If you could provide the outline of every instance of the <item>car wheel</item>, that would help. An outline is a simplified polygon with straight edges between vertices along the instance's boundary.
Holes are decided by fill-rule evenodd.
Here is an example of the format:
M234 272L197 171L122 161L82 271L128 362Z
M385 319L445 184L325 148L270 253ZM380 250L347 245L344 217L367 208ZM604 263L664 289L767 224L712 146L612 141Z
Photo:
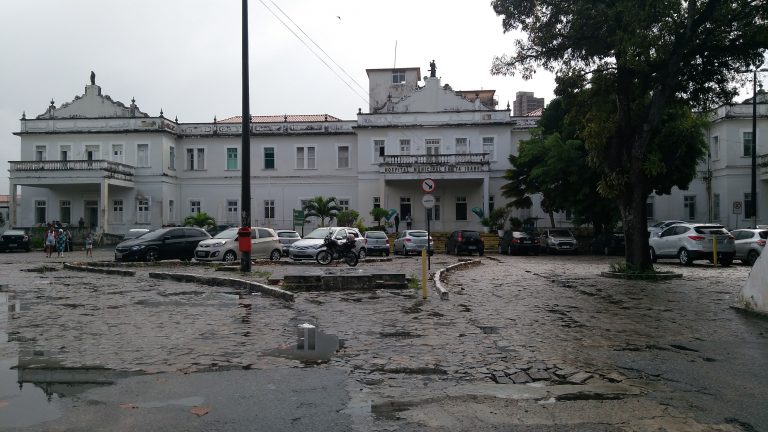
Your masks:
M727 267L731 265L733 260L733 258L731 257L723 257L719 262L723 267Z
M282 255L282 254L281 250L277 249L275 249L271 252L270 256L270 260L273 261L278 261L281 259Z
M483 256L484 254L484 249L480 249L478 252L478 256Z
M365 259L367 255L367 252L365 248L361 248L358 254L358 258L361 260Z
M154 249L150 249L145 253L144 260L147 262L156 262L158 259L158 255L156 250Z
M390 254L390 252L388 248L386 251L385 249L384 256L387 256L387 258Z
M224 262L234 262L237 258L237 256L235 252L230 250L231 251L228 251L224 254L223 259Z
M511 256L513 255L513 251L511 246L512 245L508 246L507 250L507 254Z
M650 259L651 263L656 263L658 259L658 258L653 247L651 247L649 248L650 252Z
M680 263L687 266L692 264L692 262L690 254L688 250L684 248L681 248L678 254L678 258Z
M402 252L401 250L402 255L407 256L408 254L408 252L404 244L402 247Z
M758 252L754 250L751 250L747 255L746 263L751 266L754 265L757 260L759 256Z

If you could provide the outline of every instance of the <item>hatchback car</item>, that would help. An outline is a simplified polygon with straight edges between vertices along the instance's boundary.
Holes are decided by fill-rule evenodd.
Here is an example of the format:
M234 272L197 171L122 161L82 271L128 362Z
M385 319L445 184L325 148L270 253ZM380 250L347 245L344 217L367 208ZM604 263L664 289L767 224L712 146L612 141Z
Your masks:
M366 231L364 234L365 246L367 254L376 254L386 256L390 256L390 247L388 235L383 231Z
M735 258L742 260L745 264L754 265L765 246L768 235L768 230L764 229L739 229L731 232L735 240Z
M567 229L543 229L540 239L540 245L543 250L548 253L578 253L578 243L574 235Z
M239 249L238 232L239 228L232 227L225 230L217 234L211 239L200 241L195 250L195 259L199 261L216 261L233 262L239 260L241 253ZM251 254L251 259L269 259L273 261L278 261L282 256L282 246L279 241L278 237L274 230L267 228L251 227L251 245L252 249Z
M0 235L0 251L23 250L29 252L31 248L29 237L25 231L20 229L8 229Z
M282 250L283 256L288 256L289 250L290 245L301 239L299 233L293 230L276 230L276 233L280 242L282 246Z
M306 260L304 259L314 260L318 252L324 248L324 240L329 235L335 240L340 242L346 240L349 234L353 235L356 243L355 250L361 259L365 257L364 244L364 240L358 229L347 227L321 227L315 229L300 240L293 243L289 248L289 257L294 260Z
M713 244L716 240L717 259L720 264L727 266L732 263L735 253L735 243L734 238L722 225L712 224L694 224L686 223L671 226L662 231L658 236L654 236L649 239L649 245L651 261L655 262L660 258L677 258L681 264L690 265L696 260L707 259L714 262Z
M421 251L426 249L430 255L433 253L433 249L434 243L432 238L428 236L428 232L423 230L404 230L399 233L394 242L393 247L394 254L398 254L407 255L413 253L420 253Z
M518 254L528 254L532 253L538 255L540 250L539 245L539 239L531 234L519 231L505 231L503 236L499 239L499 253L511 255Z
M210 235L202 229L194 227L172 227L163 228L149 232L139 237L123 241L115 247L115 261L145 261L149 262L172 259L190 260L194 257L195 249L200 241L210 239Z
M457 230L450 233L446 240L446 253L458 255L463 252L470 254L477 252L479 256L484 255L484 242L479 232L472 230Z

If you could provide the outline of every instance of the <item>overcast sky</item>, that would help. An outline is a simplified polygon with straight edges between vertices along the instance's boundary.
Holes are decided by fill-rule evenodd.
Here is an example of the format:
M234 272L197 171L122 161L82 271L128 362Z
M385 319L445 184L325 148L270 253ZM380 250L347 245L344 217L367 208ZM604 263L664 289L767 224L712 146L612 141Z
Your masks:
M8 194L8 160L20 160L20 139L11 133L18 130L22 111L32 118L44 112L52 98L57 107L83 93L92 69L103 93L127 104L133 96L141 110L156 117L162 109L166 117L184 122L211 121L241 114L241 2L237 0L147 0L117 1L91 0L25 0L4 3L0 19L0 151L0 194ZM429 61L435 59L438 75L455 89L496 89L500 108L513 101L515 91L532 91L550 101L554 82L549 74L541 74L527 82L517 77L493 77L489 72L493 56L512 52L514 35L502 33L501 20L490 7L490 1L404 0L373 1L363 0L249 0L251 112L255 115L325 113L354 121L359 106L367 112L367 68L420 67L422 76L428 75ZM348 83L339 78L272 15L264 4L280 15L280 8L291 18L281 17L289 26L291 19L333 59L324 58ZM296 27L292 27L314 50L319 51Z

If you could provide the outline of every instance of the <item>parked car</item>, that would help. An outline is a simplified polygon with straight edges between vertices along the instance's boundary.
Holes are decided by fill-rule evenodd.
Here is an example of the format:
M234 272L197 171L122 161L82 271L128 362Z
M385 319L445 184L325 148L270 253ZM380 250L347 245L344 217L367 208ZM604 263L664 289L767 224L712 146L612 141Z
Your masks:
M574 235L567 229L544 229L541 234L540 239L540 246L544 252L551 253L555 252L560 253L578 253L578 243Z
M730 232L734 236L735 244L735 258L742 260L745 264L754 265L765 246L768 235L768 229L739 229Z
M592 239L590 246L590 251L593 253L607 255L625 255L625 240L624 233L620 232L605 232Z
M707 259L713 262L713 245L714 237L717 237L717 261L725 267L732 263L735 253L735 243L734 238L722 225L712 224L695 224L685 223L668 227L658 235L649 239L649 245L651 261L655 262L660 258L677 258L681 264L690 265L696 260Z
M352 234L355 238L355 250L360 258L365 258L364 240L361 234L356 228L344 227L321 227L315 229L300 240L293 243L289 248L289 257L294 260L303 260L307 259L314 260L318 252L324 248L323 244L325 237L330 234L332 238L338 242L346 241L348 234Z
M238 228L239 226L231 224L217 224L219 225L210 226L205 229L211 236L215 236L219 233L231 228Z
M195 259L201 261L215 261L234 262L240 259L241 253L239 248L238 233L239 228L233 227L216 234L213 238L200 241L195 250ZM251 254L251 259L269 259L273 261L278 261L282 256L282 246L275 231L269 228L255 227L251 227L251 245L252 249Z
M686 221L676 220L666 220L655 223L647 228L650 237L654 237L653 236L658 234L665 229L673 225L682 224L688 223Z
M145 229L141 228L143 229L129 229L124 236L123 239L124 240L135 238L136 238L146 233L152 231L149 229Z
M282 250L283 256L288 256L289 250L290 245L301 239L299 233L293 230L276 230L276 233L280 242L282 246Z
M463 252L470 254L477 252L479 256L484 255L484 243L480 234L478 231L468 230L457 230L450 233L446 240L446 253L458 255Z
M367 254L377 254L385 256L390 256L390 247L388 235L383 231L367 231L364 233L365 243Z
M191 260L194 256L195 249L200 241L210 239L210 235L202 229L194 227L171 227L154 230L134 239L124 240L115 247L115 261L145 261L149 262L172 259Z
M0 251L23 250L29 252L31 249L30 239L26 231L19 229L8 229L0 235Z
M400 232L394 241L393 248L394 254L398 254L407 255L413 253L421 253L421 251L426 249L429 254L433 254L434 250L433 251L434 242L432 238L428 236L428 232L423 230L405 230Z
M511 255L520 254L528 254L532 253L538 256L540 249L540 242L538 238L531 234L526 232L509 230L504 232L504 234L499 241L499 253Z

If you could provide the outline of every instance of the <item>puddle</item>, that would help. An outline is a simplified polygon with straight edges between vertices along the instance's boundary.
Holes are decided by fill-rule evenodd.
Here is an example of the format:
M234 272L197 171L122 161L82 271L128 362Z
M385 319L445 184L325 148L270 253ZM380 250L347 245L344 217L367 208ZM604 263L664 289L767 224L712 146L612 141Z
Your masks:
M23 385L18 382L18 371L10 368L16 365L16 360L0 360L0 429L16 427L26 427L56 419L62 414L55 402L59 397L54 394L47 394L42 388L31 385ZM5 334L0 333L0 337L4 339Z
M203 404L205 400L203 396L196 396L179 399L162 401L153 401L131 404L138 408L158 408L168 406L181 406L188 407L199 406Z
M343 348L344 344L337 336L323 333L315 326L311 324L305 323L297 327L296 343L292 346L284 346L262 353L267 356L287 358L299 361L306 364L315 364L328 362L339 349Z

